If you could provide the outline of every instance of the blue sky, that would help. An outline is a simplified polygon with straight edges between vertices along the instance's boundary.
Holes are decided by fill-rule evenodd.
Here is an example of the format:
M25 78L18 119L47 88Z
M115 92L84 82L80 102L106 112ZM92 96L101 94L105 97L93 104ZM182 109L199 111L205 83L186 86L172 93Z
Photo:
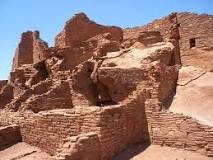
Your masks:
M51 47L54 41L54 37L61 31L66 21L74 14L80 12L84 12L93 20L101 24L112 25L116 25L124 28L136 26L145 24L157 18L165 16L171 12L176 11L180 12L185 11L199 13L207 13L213 15L213 0L107 0L103 1L99 0L0 0L0 20L1 18L0 27L0 79L7 79L11 67L12 59L14 55L15 49L19 42L21 33L27 30L39 30L42 39L48 42Z

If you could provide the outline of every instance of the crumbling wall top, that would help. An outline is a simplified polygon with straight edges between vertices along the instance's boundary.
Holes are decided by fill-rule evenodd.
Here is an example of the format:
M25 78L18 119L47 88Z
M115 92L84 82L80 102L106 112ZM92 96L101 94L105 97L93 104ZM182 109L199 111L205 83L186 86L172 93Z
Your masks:
M16 50L14 59L13 60L13 65L12 70L26 64L32 64L37 62L41 60L45 57L45 51L48 47L47 43L44 41L40 39L40 36L39 31L27 31L23 33L22 33L20 42Z
M92 21L83 13L79 13L66 22L66 24L62 32L57 35L55 39L55 46L58 47L72 46L77 44L99 34L107 33L111 33L113 37L116 41L121 42L123 39L123 32L121 28L120 27L110 26L104 26L96 23Z

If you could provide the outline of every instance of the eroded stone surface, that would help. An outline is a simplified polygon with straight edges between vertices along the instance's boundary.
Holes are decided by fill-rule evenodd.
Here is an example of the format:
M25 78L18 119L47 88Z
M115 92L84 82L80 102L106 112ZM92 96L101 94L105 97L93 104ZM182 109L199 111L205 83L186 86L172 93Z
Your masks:
M112 26L112 27L103 26L98 24L97 24L89 19L84 13L78 13L80 14L76 14L71 20L67 21L63 31L57 35L57 36L55 40L55 45L58 47L63 47L70 46L81 43L81 42L93 37L99 34L107 33L111 33L114 39L119 42L120 41L122 41L123 37L123 33L121 28Z
M34 32L30 31L26 31L28 32L24 32L21 37L21 40L16 50L15 56L13 60L13 69L17 68L25 64L32 64L37 62L43 59L47 56L45 51L48 47L47 43L40 39L38 30Z
M213 73L209 72L205 72L205 70L197 68L191 67L183 67L180 71L179 75L178 84L176 91L176 94L171 105L170 110L175 112L182 113L189 116L194 117L202 122L202 123L207 124L212 126L213 124L212 116L213 112L212 108L213 102L213 86L212 82L213 78Z

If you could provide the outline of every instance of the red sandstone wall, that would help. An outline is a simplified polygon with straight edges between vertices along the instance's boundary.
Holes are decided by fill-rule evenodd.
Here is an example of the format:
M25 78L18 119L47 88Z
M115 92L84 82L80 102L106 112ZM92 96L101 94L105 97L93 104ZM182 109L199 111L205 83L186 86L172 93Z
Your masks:
M209 48L213 48L213 20L213 16L209 15L203 14L200 15L191 13L184 12L182 13L178 13L178 21L180 24L180 34L181 38L180 41L181 55L189 54L190 52L189 38L196 38L196 47L201 48L205 47ZM139 32L146 31L160 31L164 38L167 37L168 32L170 26L166 16L164 18L156 20L151 23L148 24L141 27L137 27L130 29L125 29L124 32L124 39L126 39L130 35L134 33L134 34L138 34Z
M35 114L27 115L28 114L21 115L15 112L13 113L9 113L1 112L0 121L3 122L7 121L9 123L19 123L23 140L28 143L39 147L50 153L54 155L59 145L63 143L63 139L67 137L74 136L82 133L93 132L97 133L100 141L101 147L100 151L102 159L106 159L110 158L124 149L131 144L143 141L143 133L144 125L141 119L145 119L144 115L137 113L142 113L143 107L141 106L136 107L134 104L140 100L133 101L126 106L111 106L105 108L93 107L86 109L86 108L71 110L67 110L67 112L63 112L63 110L54 112L40 112L39 114Z
M180 13L179 15L178 13L178 18L181 24L180 31L181 36L180 45L182 51L182 55L187 54L187 52L190 52L190 48L189 41L190 38L195 38L196 42L196 47L199 48L212 48L213 46L213 16L205 14L201 14L201 15L196 14Z
M2 88L6 85L8 81L6 80L0 80L0 92Z
M63 61L60 65L59 69L63 71L64 70L71 70L71 71L78 65L82 62L87 60L92 57L93 49L94 48L89 48L89 45L87 46L82 45L81 47L75 47L57 48L52 48L48 49L49 54L62 55L64 56L64 60Z
M25 32L24 32L21 37L21 40L16 50L15 55L13 62L13 67L12 67L13 69L18 67L24 64L32 64L33 62L33 35L32 37L33 32L29 31Z
M79 160L83 159L90 160L99 160L101 159L100 152L100 142L98 137L96 133L91 132L89 133L76 136L72 136L66 139L66 140L61 149L59 149L59 153L57 153L56 160Z
M82 42L86 40L99 34L106 33L111 33L111 34L116 41L121 42L123 38L123 33L121 28L112 26L105 26L97 24L89 19L84 13L81 13L77 14L68 21L67 21L63 31L57 35L57 36L55 39L55 46L60 48L68 46L73 46Z
M192 151L196 151L211 157L213 156L213 127L211 127L207 125L203 125L201 124L197 121L189 117L184 116L180 114L169 113L165 111L163 112L159 112L153 113L153 114L150 119L150 121L152 128L152 132L150 133L152 136L152 142L155 144L163 145L173 147L181 148Z
M163 106L161 101L160 103L159 88L159 83L156 83L150 91L151 95L150 99L147 99L145 103L146 114L148 122L150 137L152 143L162 145L173 147L181 148L192 151L196 151L208 156L213 157L213 127L199 123L197 120L183 115L170 112L167 110L162 109Z
M4 148L5 147L9 146L21 141L21 137L19 127L16 125L12 125L10 126L1 127L0 125L0 149Z
M21 105L21 110L24 110L28 109L34 111L32 112L38 113L39 111L50 110L58 108L66 108L68 109L73 107L72 102L70 90L68 82L62 81L58 81L58 82L54 84L54 86L50 88L47 92L43 93L39 93L36 95L35 96L36 89L36 87L34 91L34 94L30 93L27 100L22 104ZM40 87L37 88L38 90L41 86L42 87L42 83ZM48 87L44 85L43 86L44 87ZM49 85L48 83L47 85Z
M41 39L40 40L40 35L38 31L34 31L36 32L33 32L33 63L36 63L41 61L45 59L47 55L47 51L46 51L48 48L48 44L44 41Z
M100 151L101 159L109 159L120 152L125 149L130 145L138 142L149 141L149 136L144 108L144 86L139 88L137 92L131 89L127 92L133 92L125 101L123 96L122 105L116 105L101 107L84 107L80 108L76 106L72 109L68 110L61 110L42 112L37 113L39 114L25 113L21 114L18 112L0 112L0 122L11 123L19 123L21 132L24 141L28 143L39 147L52 154L55 154L58 148L65 138L78 135L82 133L95 132L98 136L101 145ZM139 83L141 78L143 79L143 71L139 70L135 72L131 70L126 71L123 69L126 79L130 79L129 83L135 83L135 85Z
M15 55L13 59L13 63L12 70L21 66L25 64L31 64L36 63L44 59L46 55L46 50L48 47L47 43L40 39L38 30L34 32L30 31L28 31L21 34L21 40L16 50Z
M12 86L8 85L5 85L0 91L0 108L2 108L7 104L13 99L13 90Z
M111 87L112 91L117 87L116 89L124 92L114 92L114 101L122 102L123 105L119 105L107 106L103 108L98 107L84 108L77 108L69 110L62 110L45 112L41 112L37 114L29 113L7 113L3 111L0 114L0 121L3 122L16 123L20 125L21 132L24 141L33 145L40 147L49 153L54 154L59 146L63 143L63 139L71 136L75 136L82 133L95 132L98 136L101 146L100 151L101 155L101 159L108 159L110 158L132 144L143 141L148 140L148 133L146 121L146 115L150 131L150 138L153 143L176 147L181 147L189 150L200 151L200 150L207 155L212 156L212 144L213 140L212 135L212 128L201 124L190 118L182 115L170 113L166 111L162 110L162 104L158 101L165 98L167 95L160 98L159 95L161 89L160 82L156 77L159 77L159 71L154 76L148 69L145 73L125 70L121 77L126 80L127 83ZM81 61L85 58L83 54L79 59L78 51L73 51L74 48L62 48L58 51L67 56L60 67L64 68L64 70L74 67L75 65L69 63L75 58ZM83 40L84 38L79 40L69 35L68 37L62 32L57 40L56 45L64 47L63 45L71 45ZM149 29L154 27L157 31L160 27L163 35L166 36L166 32L164 32L168 26L160 21L155 21L160 24L153 27L152 24L143 27ZM150 79L146 79L148 85L137 86L140 81L143 80L144 73L151 77ZM144 89L148 94L146 98L150 98L146 103L144 112ZM25 59L27 60L23 64L30 62L31 64L31 56ZM15 66L20 64L23 62L15 59ZM87 38L94 35L93 30L91 35L85 36ZM44 105L41 103L37 103L37 105ZM31 47L28 47L31 53ZM61 40L65 39L62 44ZM50 100L49 106L52 102Z

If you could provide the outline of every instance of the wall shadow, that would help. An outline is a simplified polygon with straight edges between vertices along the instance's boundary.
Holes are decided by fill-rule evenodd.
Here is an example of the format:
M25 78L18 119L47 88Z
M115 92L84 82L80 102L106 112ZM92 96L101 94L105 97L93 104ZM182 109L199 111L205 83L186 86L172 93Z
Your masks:
M113 159L112 157L112 160L129 160L140 153L146 150L147 147L149 147L150 143L145 143L147 144L136 144L130 147L122 152L117 156L116 155Z

